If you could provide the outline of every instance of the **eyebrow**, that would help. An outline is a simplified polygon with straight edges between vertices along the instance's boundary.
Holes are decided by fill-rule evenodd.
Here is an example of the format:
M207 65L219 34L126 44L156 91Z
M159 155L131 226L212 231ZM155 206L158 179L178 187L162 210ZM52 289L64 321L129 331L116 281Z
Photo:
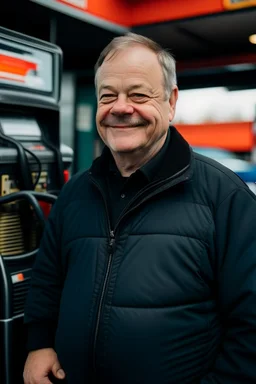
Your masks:
M136 90L137 89L141 89L141 88L146 90L152 93L152 92L149 87L145 86L145 84L141 83L143 84L138 84L130 86L128 89L128 91Z
M101 85L99 89L99 93L103 90L109 90L114 92L115 91L114 87L113 87L109 85L103 85L105 84Z
M144 85L146 84L137 84L133 85L129 87L128 88L128 92L138 89L144 88L145 89L149 92L152 93L152 90L148 87ZM99 93L103 90L109 90L113 92L115 92L115 88L113 86L109 85L102 84L99 89Z

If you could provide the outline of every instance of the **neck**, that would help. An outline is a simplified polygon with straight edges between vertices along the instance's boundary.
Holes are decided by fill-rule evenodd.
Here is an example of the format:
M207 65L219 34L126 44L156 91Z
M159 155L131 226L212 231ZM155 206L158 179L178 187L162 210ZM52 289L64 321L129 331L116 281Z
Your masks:
M113 152L111 151L117 167L123 177L129 177L133 173L151 160L160 150L164 144L167 136L167 132L161 139L156 142L154 146L149 149L148 148L142 149L137 150L139 151L127 153Z

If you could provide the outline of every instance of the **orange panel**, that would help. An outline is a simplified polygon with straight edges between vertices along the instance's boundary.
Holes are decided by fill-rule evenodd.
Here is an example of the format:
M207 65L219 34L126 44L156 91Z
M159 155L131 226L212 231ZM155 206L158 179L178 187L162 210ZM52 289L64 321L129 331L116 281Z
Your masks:
M194 17L214 13L224 12L223 0L130 0L132 11L132 24L136 25L179 19Z
M178 19L182 19L217 13L225 11L230 0L83 0L57 0L53 0L65 5L104 19L127 27L137 25L167 21ZM235 5L234 8L249 6L255 6L256 0L242 0L241 3Z
M214 13L218 13L224 11L223 0L89 0L85 1L86 6L76 6L74 0L54 0L79 10L83 12L87 12L93 15L104 19L108 21L117 23L124 26L140 25L141 24L158 22L193 17Z
M190 145L199 146L207 146L218 147L233 151L251 151L253 146L253 134L252 130L253 122L234 122L232 123L213 123L197 125L187 125L179 124L175 125L178 130L184 137L188 141Z
M76 6L72 0L56 0L59 2L81 11L90 13L91 15L105 19L107 21L113 22L125 26L129 26L131 23L131 6L124 0L87 0L87 7Z
M256 0L235 0L237 1L231 0L223 0L224 6L226 8L230 10L234 10L242 8L256 6Z

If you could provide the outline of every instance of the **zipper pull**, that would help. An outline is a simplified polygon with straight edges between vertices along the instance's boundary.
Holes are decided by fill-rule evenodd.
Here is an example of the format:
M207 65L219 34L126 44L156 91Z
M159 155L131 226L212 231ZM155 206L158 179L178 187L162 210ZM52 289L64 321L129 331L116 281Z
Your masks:
M109 249L109 253L112 254L114 253L115 240L115 236L114 231L111 230L110 233Z

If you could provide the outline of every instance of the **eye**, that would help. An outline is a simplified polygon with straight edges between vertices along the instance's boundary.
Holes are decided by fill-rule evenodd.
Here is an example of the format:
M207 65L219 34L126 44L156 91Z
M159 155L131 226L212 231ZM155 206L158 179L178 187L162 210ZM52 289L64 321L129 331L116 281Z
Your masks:
M115 95L114 94L106 93L107 94L103 94L100 96L100 100L104 101L105 102L109 101L115 98Z
M131 98L136 101L139 102L141 101L142 102L147 100L148 98L148 96L144 94L140 93L134 93L130 95L130 99Z

